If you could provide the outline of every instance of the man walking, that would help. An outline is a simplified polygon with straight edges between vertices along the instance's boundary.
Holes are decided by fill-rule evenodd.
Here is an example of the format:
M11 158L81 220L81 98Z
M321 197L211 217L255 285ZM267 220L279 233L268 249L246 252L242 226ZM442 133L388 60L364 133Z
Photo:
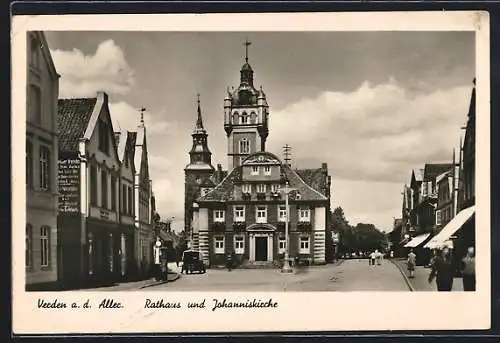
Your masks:
M371 265L375 265L376 254L373 250L370 255L370 263Z
M462 260L462 268L463 290L466 291L475 291L475 258L474 247L470 246L468 249L466 256Z

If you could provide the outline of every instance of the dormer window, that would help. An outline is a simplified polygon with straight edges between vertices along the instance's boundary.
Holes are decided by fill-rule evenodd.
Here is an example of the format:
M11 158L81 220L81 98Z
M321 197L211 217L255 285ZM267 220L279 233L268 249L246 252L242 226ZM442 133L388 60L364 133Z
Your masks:
M259 166L252 166L251 169L252 167L251 171L251 175L259 175Z
M243 112L240 118L240 124L248 124L248 119L249 121L248 114L245 112Z
M257 193L265 193L266 191L266 184L258 184L257 187Z
M251 193L251 184L243 184L242 187L242 193Z
M265 166L264 169L264 174L268 176L271 175L271 166Z

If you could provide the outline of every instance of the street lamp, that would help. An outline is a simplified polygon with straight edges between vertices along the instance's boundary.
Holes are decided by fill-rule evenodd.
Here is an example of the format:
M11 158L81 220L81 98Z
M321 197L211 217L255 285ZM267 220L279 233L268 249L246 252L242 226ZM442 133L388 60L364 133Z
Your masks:
M289 185L288 181L287 181L284 188L280 188L280 191L283 191L285 194L285 205L286 209L285 224L285 255L284 262L285 262L283 267L282 272L287 273L292 272L292 269L289 262L289 237L288 232L289 214L289 210L288 197L290 192L297 190L294 188L290 188Z

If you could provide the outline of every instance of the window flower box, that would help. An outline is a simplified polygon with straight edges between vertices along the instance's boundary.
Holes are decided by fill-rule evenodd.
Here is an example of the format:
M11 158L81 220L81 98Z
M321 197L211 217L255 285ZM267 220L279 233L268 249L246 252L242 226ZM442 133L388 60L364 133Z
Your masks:
M238 221L240 222L234 222L233 225L233 230L236 232L241 232L245 230L246 226L246 222L242 221Z
M242 193L242 196L243 200L251 200L251 193Z
M225 223L220 222L216 222L212 224L211 228L213 232L224 232L226 229Z
M311 223L309 222L300 222L300 220L297 224L297 226L298 230L303 231L311 231L312 227Z

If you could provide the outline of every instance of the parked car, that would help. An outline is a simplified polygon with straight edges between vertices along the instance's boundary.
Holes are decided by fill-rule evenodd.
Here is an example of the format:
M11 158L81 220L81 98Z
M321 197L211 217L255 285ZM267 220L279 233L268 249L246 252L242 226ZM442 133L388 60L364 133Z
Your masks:
M203 255L200 251L190 250L185 250L182 255L182 262L181 273L186 272L186 274L193 273L195 270L199 273L206 273L206 267L203 260Z

